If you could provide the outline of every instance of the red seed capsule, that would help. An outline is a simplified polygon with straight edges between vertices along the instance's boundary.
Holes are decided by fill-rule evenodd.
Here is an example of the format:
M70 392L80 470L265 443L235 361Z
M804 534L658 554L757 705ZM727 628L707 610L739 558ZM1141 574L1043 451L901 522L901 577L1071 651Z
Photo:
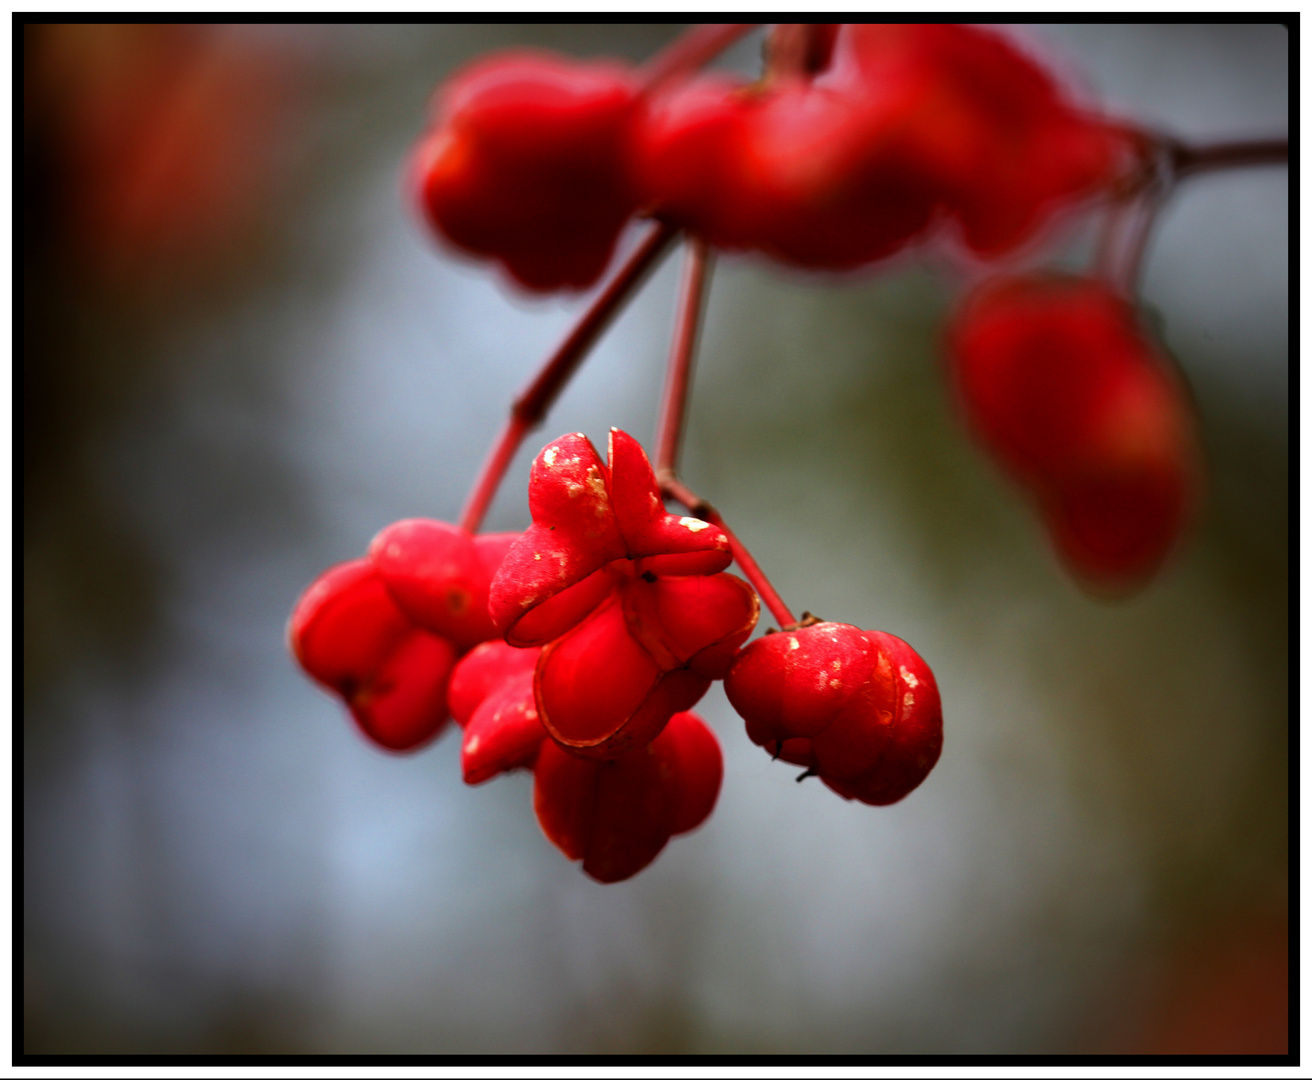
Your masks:
M672 836L696 828L709 816L717 798L724 766L716 737L694 713L676 712L657 739L615 760L597 761L578 758L550 742L543 743L535 769L534 805L540 823L548 838L571 860L582 860L584 872L605 884L628 879L652 862Z
M727 696L746 721L749 738L790 762L807 766L842 796L882 806L901 799L923 781L939 758L942 742L942 713L937 687L930 668L906 643L891 635L843 624L821 622L801 629L772 634L755 641L740 653L724 682Z
M520 286L537 291L584 288L596 282L608 264L620 232L635 208L635 197L629 185L627 163L629 129L638 99L631 71L616 63L580 63L546 53L514 50L485 58L459 71L439 90L432 126L415 151L411 172L421 207L434 230L465 251L497 260Z
M1064 561L1082 579L1098 588L1122 590L1142 585L1163 563L1177 543L1197 505L1201 484L1200 452L1194 416L1178 373L1142 328L1131 306L1103 282L1055 276L1004 279L987 284L964 304L949 333L948 359L961 407L980 440L1035 499Z
M661 216L689 228L721 248L758 250L801 267L846 270L888 257L922 233L932 221L937 195L910 167L900 147L881 137L881 117L862 96L801 77L779 79L763 88L719 76L707 76L650 102L637 145L640 180L648 202ZM901 90L888 82L889 109Z
M497 636L487 610L491 580L511 544L518 538L518 533L473 534L445 522L426 519L406 519L389 525L373 539L368 553L396 602L414 622L451 640L462 651Z
M330 568L306 590L293 611L288 630L292 650L307 673L345 700L362 731L376 744L397 752L416 749L438 734L447 720L446 686L457 652L449 641L415 625L396 604L370 560L360 559Z
M1065 207L1115 183L1136 164L1122 129L1070 104L1051 75L996 33L956 24L851 24L840 27L822 51L823 61L752 83L718 75L693 79L646 102L634 143L635 180L650 211L700 234L717 247L759 250L802 267L842 270L886 259L922 236L940 219L954 219L967 246L981 256L999 255L1026 241Z
M1060 209L1116 182L1134 163L1123 129L1071 104L1055 78L998 33L975 26L941 24L847 24L839 31L826 81L881 111L880 137L897 146L909 172L918 175L960 225L963 241L979 255L999 255L1025 241ZM890 85L901 88L894 107L885 107Z
M530 482L531 527L510 549L492 585L490 611L511 645L543 645L534 687L539 716L553 739L578 756L613 759L653 740L673 713L689 709L723 673L759 617L759 601L747 583L719 571L731 560L726 535L702 520L667 513L651 466L638 443L622 431L611 430L608 466L583 435L564 436L547 446L535 460Z
M551 737L575 754L613 759L655 738L671 714L688 708L703 696L713 678L722 677L733 655L754 627L760 607L754 592L743 581L725 573L700 578L652 576L650 581L622 565L607 571L614 583L610 597L587 618L542 649L536 684L538 710Z
M667 513L650 463L636 439L612 428L609 446L610 466L603 463L590 441L580 434L562 436L543 449L535 460L530 473L529 506L533 524L508 550L491 586L490 610L494 624L511 644L530 645L548 642L576 624L610 594L613 583L600 576L590 577L612 561L646 559L642 569L665 574L698 575L722 571L731 561L727 537L718 527L694 518Z

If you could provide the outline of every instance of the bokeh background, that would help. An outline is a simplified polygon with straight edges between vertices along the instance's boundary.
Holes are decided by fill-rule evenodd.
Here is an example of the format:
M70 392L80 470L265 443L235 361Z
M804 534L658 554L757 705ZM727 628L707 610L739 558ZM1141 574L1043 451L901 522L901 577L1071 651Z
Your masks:
M400 172L436 81L481 51L519 43L641 60L678 33L676 26L33 26L23 32L23 1039L26 1052L1283 1052L1288 1039L1288 186L1282 167L1203 176L1182 187L1159 221L1143 293L1195 391L1210 467L1210 498L1190 542L1150 589L1119 603L1088 597L1063 573L1025 501L972 445L945 394L937 338L970 270L928 253L879 274L817 279L737 256L718 262L690 419L684 475L719 506L795 608L900 634L931 662L946 704L944 757L921 790L886 810L850 804L749 744L717 684L699 708L723 740L728 770L717 812L628 884L596 886L540 835L526 774L465 788L452 735L408 758L375 751L287 656L283 625L296 596L322 568L361 553L375 530L402 516L453 517L509 402L583 301L528 301L426 237L402 195ZM1014 27L1091 99L1186 137L1269 136L1287 132L1289 37L1280 25ZM551 436L579 429L598 439L613 424L650 439L678 269L673 257L611 331L512 469L488 527L523 528L528 459ZM759 34L722 61L753 71ZM1056 256L1078 261L1089 239L1074 231Z

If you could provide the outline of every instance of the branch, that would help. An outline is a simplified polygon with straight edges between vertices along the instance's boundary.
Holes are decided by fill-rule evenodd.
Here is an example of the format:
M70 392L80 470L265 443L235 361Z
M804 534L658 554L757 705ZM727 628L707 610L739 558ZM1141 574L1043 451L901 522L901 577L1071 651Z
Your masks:
M1241 140L1195 145L1173 142L1169 146L1170 163L1176 177L1212 170L1288 163L1289 143L1287 139Z
M693 515L714 524L726 534L735 561L782 629L792 628L799 624L752 556L711 504L690 490L674 475L657 473L662 494L680 503Z
M704 241L698 238L691 238L688 243L667 370L657 437L656 468L673 474L677 471L686 411L686 406L701 319L713 264L713 257Z
M513 457L526 435L540 423L563 388L602 332L669 247L677 232L676 228L658 223L647 235L639 247L603 288L567 336L547 359L535 379L513 402L509 419L488 457L468 497L460 518L459 526L470 532L477 531Z
M650 93L666 81L699 68L713 59L743 36L755 28L756 24L701 24L691 28L646 63L640 71L644 93Z

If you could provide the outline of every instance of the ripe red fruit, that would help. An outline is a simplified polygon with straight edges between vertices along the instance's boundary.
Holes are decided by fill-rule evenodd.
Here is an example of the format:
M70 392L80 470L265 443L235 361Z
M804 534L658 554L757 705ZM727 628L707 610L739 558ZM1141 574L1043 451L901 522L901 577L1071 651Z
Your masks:
M432 227L453 244L473 254L496 259L521 286L538 291L588 287L600 277L610 259L619 233L637 205L626 174L629 128L638 97L631 71L615 63L580 63L546 53L515 51L484 58L461 70L443 85L436 100L432 125L415 152L411 172L421 207Z
M519 533L472 534L454 525L430 519L405 519L383 529L370 544L369 555L396 603L414 622L451 640L460 652L497 636L487 610L490 583L511 544L518 538Z
M1060 208L1114 182L1130 165L1130 145L1120 128L1070 103L1053 76L993 31L956 24L846 24L837 35L830 72L821 80L842 88L880 114L877 125L882 138L899 146L907 165L959 221L966 245L985 257L1002 253L1027 239ZM887 88L899 87L895 101Z
M414 750L438 734L447 720L446 687L457 651L448 640L415 625L395 603L375 568L366 558L334 566L318 578L303 594L292 613L288 631L290 644L300 664L314 679L343 698L362 731L377 744L392 751Z
M604 571L613 583L610 596L584 620L543 647L535 688L540 718L554 740L579 755L612 758L653 740L673 713L687 709L702 697L713 679L722 678L739 646L752 633L760 606L750 586L730 574L719 574L706 578L639 576L622 563Z
M647 208L722 247L754 250L809 268L845 269L885 259L921 236L947 214L958 220L965 243L979 255L998 255L1029 238L1062 207L1114 182L1130 164L1129 146L1120 129L1069 104L1050 75L995 33L954 24L855 24L840 26L818 72L802 68L752 84L718 75L696 79L647 102L634 142L635 179Z
M923 781L939 758L942 742L942 714L937 686L930 668L908 644L891 635L844 624L821 622L805 628L767 635L742 650L725 679L725 690L733 706L745 719L749 738L788 761L807 766L842 796L876 805L898 802Z
M515 648L496 640L478 645L459 661L452 674L448 694L453 719L465 729L462 750L462 773L466 784L479 784L503 772L532 767L547 733L539 719L534 699L533 679L540 650Z
M966 301L950 329L948 354L952 375L965 416L983 443L1036 500L1063 559L1077 575L1096 586L1119 590L1143 584L1159 567L1177 543L1197 503L1201 486L1200 452L1193 413L1179 374L1142 328L1130 303L1100 281L1052 276L1000 280L987 285Z
M636 145L636 172L648 205L665 218L689 228L720 248L757 250L806 268L847 269L888 257L923 232L930 222L936 205L935 193L910 168L899 148L882 137L876 112L849 88L824 85L822 81L792 75L759 87L719 75L693 81L649 103Z
M540 823L548 838L570 859L581 860L585 872L603 884L628 879L653 861L672 836L694 829L709 816L717 799L723 772L722 754L714 734L694 713L680 712L671 717L661 734L648 744L610 761L587 760L573 755L549 741L542 744L535 769L534 805Z
M617 429L610 430L609 467L601 461L590 441L581 434L564 435L540 451L531 468L528 502L533 524L508 550L491 586L490 610L494 624L512 645L543 644L577 623L610 593L612 584L594 572L618 559L634 560L637 573L700 575L722 571L731 560L727 536L717 527L699 519L666 513L651 465L637 440Z
M613 428L610 439L610 466L602 463L591 443L581 435L566 435L545 447L533 464L529 493L533 524L509 549L492 585L490 611L511 645L543 645L535 686L538 713L552 738L575 753L612 759L653 740L673 713L689 708L726 669L736 651L755 625L760 607L752 588L731 575L716 573L731 560L726 534L702 520L666 513L648 458L634 439Z

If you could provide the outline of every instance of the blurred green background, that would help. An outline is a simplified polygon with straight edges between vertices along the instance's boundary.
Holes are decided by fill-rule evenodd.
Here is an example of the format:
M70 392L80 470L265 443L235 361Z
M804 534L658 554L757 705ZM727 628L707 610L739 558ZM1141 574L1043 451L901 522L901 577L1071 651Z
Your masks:
M537 830L527 775L464 788L453 735L411 758L376 752L290 661L282 634L292 602L325 565L357 556L380 527L404 516L453 517L512 396L580 308L580 299L528 301L426 237L401 194L401 168L436 82L487 49L517 44L642 60L679 26L366 26L26 26L24 31L23 532L23 1017L27 1053L64 1052L1282 1052L1288 1041L1288 185L1279 167L1197 177L1169 203L1149 254L1143 292L1195 392L1211 475L1206 510L1180 555L1144 593L1115 604L1087 597L1064 575L1023 498L971 444L946 395L937 340L953 300L980 271L929 251L874 274L818 279L738 256L717 262L689 425L684 475L725 514L793 607L906 637L935 669L945 703L945 753L923 788L885 810L847 803L750 745L717 684L699 707L725 745L726 777L717 812L631 882L602 888L561 857ZM1023 26L1008 30L1108 109L1187 138L1282 135L1288 130L1288 34L1280 25ZM651 439L677 275L669 258L518 457L488 527L523 528L528 459L550 437L578 429L598 440L612 424ZM1044 255L1077 264L1090 240L1078 227ZM721 64L755 71L760 34L740 43Z

